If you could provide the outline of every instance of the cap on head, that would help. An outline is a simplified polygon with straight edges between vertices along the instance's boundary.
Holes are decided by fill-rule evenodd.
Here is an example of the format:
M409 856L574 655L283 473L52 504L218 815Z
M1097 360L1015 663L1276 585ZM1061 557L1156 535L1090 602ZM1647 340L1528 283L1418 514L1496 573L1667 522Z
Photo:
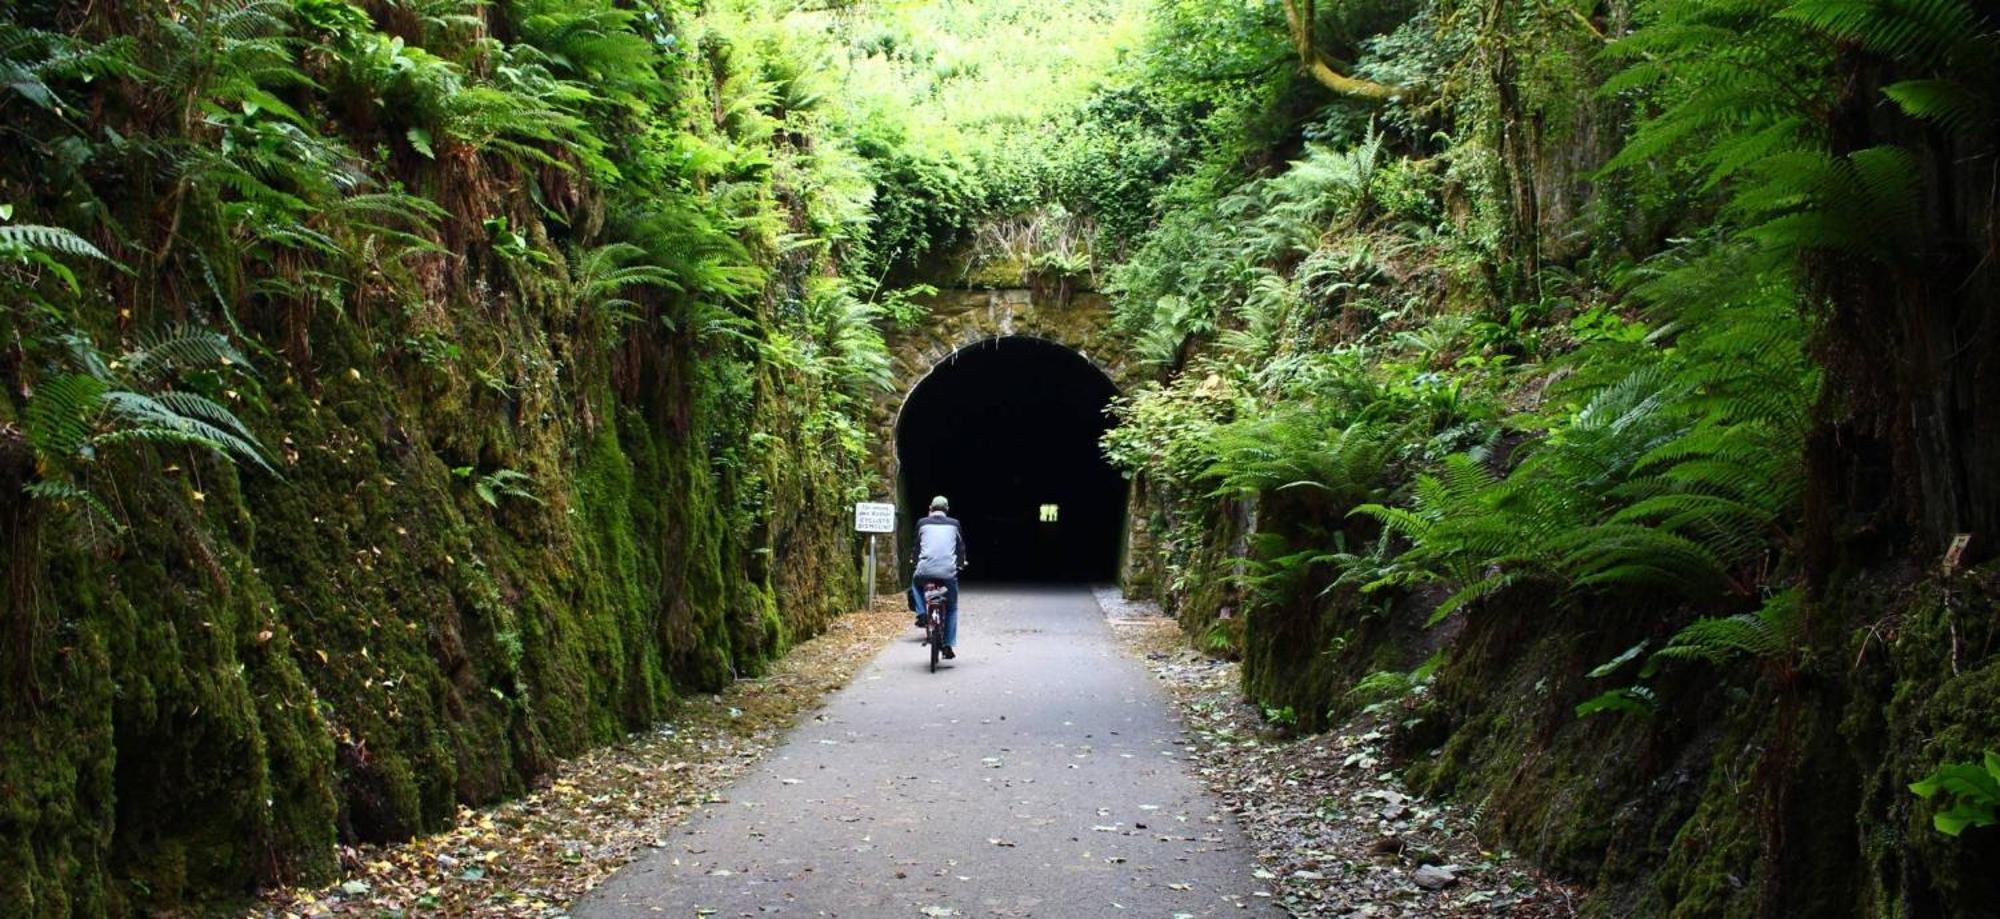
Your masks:
M929 506L932 511L949 511L949 502L945 496L939 495L932 499Z

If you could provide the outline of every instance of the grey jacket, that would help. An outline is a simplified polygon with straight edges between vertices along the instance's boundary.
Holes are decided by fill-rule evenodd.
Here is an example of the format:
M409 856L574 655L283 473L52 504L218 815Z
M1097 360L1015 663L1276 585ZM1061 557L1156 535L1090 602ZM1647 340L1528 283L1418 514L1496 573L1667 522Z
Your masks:
M919 519L916 526L915 578L956 578L959 569L965 566L965 543L960 524L956 519L942 514L931 514Z

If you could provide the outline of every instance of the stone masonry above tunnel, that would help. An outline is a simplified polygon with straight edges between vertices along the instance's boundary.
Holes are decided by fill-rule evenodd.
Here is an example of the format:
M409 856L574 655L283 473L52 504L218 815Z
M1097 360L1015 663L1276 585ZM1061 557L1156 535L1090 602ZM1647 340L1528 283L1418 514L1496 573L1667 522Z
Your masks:
M931 495L899 495L902 480L897 445L897 424L907 402L921 384L965 349L998 339L1036 340L1069 353L1073 360L1094 369L1117 392L1137 381L1113 325L1108 300L1093 290L1066 291L1059 298L1026 286L950 287L926 298L927 316L917 327L888 337L892 363L892 384L878 396L873 409L876 481L871 498L898 503L905 516L901 526L906 531L913 502L926 502ZM900 532L879 547L878 588L890 592L908 569L902 545L906 532ZM979 569L975 577L991 576L990 569Z

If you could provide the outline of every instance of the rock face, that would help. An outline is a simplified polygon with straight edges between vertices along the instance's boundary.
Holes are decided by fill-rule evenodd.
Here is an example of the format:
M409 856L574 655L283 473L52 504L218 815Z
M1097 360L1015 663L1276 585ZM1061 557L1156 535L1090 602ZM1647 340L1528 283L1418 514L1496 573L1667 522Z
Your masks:
M375 357L393 347L333 316L323 321L319 358L338 370L315 382L275 375L264 383L271 415L250 420L292 453L275 462L284 478L203 466L200 504L168 492L131 497L134 526L119 554L107 556L45 538L40 599L70 630L40 705L0 707L0 901L68 900L79 914L122 912L136 877L162 902L245 887L261 878L328 875L336 840L394 839L447 825L459 806L515 794L556 761L653 723L677 694L709 690L757 670L796 637L815 633L858 592L841 486L856 474L836 457L804 451L797 406L816 399L808 386L768 369L738 397L681 369L697 361L688 344L660 336L636 346L635 373L658 374L657 383L590 375L563 394L553 376L526 372L511 385L544 421L490 394ZM453 334L476 359L552 368L566 359L525 303L489 332ZM498 468L525 472L533 498L501 496L491 507L473 487ZM718 465L711 446L756 434L767 450L750 467ZM773 545L785 547L785 565L765 562ZM649 391L643 400L619 395L624 386Z
M277 882L332 878L338 842L395 839L448 825L458 808L521 792L559 760L652 724L675 698L748 675L851 604L859 589L845 499L860 474L858 450L824 449L826 425L862 422L821 376L706 340L673 317L688 307L657 289L620 289L633 315L614 321L563 292L582 254L625 231L601 228L613 180L584 169L524 173L507 159L456 147L449 156L341 159L340 175L371 169L369 189L408 188L441 213L434 250L371 238L347 275L232 234L210 248L211 286L241 275L271 286L233 303L251 370L216 390L263 443L275 475L186 448L106 456L99 484L131 529L104 544L84 540L23 497L18 425L34 412L15 325L0 367L0 678L0 914L42 916L138 914ZM86 275L78 327L134 335L213 313L221 285L191 302L118 314L117 284L172 297L172 278L146 267ZM733 320L747 341L776 333L783 294L838 267L803 255L768 268L769 296L743 295ZM377 107L323 100L315 77L286 101L355 149L388 149L374 124L347 124L346 113ZM137 232L168 211L158 186L106 171L93 194ZM101 80L81 107L126 112L120 81ZM164 3L108 18L131 24L179 6ZM489 242L480 222L513 229ZM543 222L552 209L574 208L566 221Z

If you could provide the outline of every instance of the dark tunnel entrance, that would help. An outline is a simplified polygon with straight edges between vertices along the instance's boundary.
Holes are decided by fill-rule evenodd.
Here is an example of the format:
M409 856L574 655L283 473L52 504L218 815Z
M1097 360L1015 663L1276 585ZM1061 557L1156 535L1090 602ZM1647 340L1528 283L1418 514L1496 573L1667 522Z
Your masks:
M896 426L903 519L899 531L905 543L932 496L945 495L966 533L970 580L1115 581L1125 509L1126 483L1104 458L1098 443L1111 422L1104 411L1117 389L1101 370L1069 348L1037 339L1008 337L986 340L955 353L918 383L905 402ZM914 560L904 559L904 575Z

